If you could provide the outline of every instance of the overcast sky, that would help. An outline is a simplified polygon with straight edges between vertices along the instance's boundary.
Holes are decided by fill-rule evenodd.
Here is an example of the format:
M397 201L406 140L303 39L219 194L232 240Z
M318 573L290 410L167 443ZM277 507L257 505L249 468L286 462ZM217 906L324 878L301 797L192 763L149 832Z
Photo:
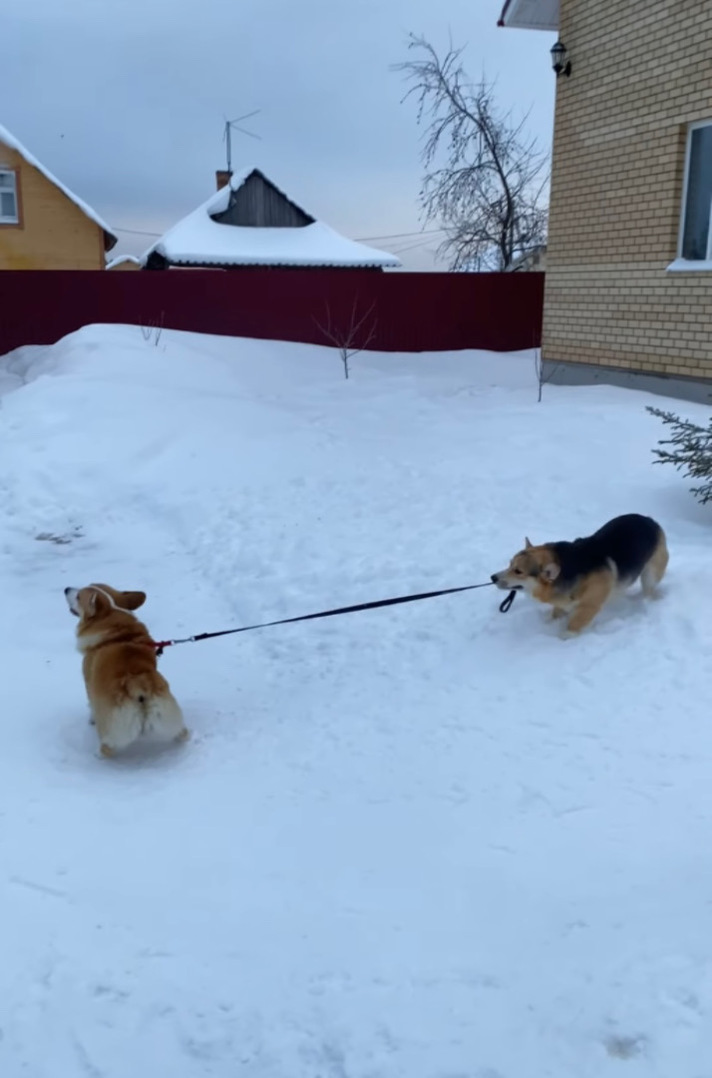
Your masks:
M50 169L107 220L120 237L119 252L140 253L152 240L119 229L161 232L212 194L215 168L224 167L223 119L261 109L247 125L262 141L234 135L233 166L257 165L308 212L353 238L390 236L423 228L416 201L422 173L414 105L401 103L405 84L392 65L406 58L407 33L425 34L438 49L452 42L465 48L464 64L472 78L496 77L498 100L519 115L531 109L529 126L546 148L550 147L555 81L547 54L555 37L547 33L498 29L499 0L228 0L33 0L33 4L5 4L0 50L3 87L0 121ZM433 269L437 234L377 240L373 244L399 254L410 269Z

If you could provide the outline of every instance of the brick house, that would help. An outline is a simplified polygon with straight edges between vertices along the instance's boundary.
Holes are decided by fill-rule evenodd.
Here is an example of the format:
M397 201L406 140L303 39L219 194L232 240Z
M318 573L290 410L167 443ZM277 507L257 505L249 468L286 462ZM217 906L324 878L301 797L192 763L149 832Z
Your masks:
M117 244L117 238L97 214L54 176L8 131L0 125L0 270L45 269L105 269L105 254Z
M542 357L555 382L603 381L649 389L692 399L709 399L712 388L712 3L700 0L595 0L506 0L498 22L506 27L555 31L565 52L552 58L558 65Z

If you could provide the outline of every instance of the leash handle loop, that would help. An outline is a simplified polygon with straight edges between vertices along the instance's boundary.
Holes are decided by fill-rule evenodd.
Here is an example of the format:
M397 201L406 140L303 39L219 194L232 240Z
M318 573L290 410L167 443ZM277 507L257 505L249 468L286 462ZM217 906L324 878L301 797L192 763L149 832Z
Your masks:
M517 590L513 589L508 594L504 600L499 604L499 611L504 614L508 612L516 598Z

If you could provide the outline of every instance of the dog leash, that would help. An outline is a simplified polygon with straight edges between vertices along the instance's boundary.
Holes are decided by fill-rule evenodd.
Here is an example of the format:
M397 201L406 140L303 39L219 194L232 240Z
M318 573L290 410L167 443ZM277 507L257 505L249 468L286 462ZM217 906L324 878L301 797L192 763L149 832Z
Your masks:
M494 585L489 582L391 598L322 611L305 615L219 631L202 633L183 638L178 638L154 642L157 654L161 655L166 647L209 639L283 625L320 619L414 602L464 592ZM499 605L500 613L506 613L510 609L516 595L516 589L510 591L507 596Z

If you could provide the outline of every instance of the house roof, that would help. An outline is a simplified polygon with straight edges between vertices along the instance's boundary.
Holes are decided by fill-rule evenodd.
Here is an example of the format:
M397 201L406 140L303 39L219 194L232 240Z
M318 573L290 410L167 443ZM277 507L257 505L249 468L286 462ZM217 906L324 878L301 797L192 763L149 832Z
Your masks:
M318 221L298 227L276 227L238 226L213 220L214 216L227 211L232 193L237 191L254 172L266 179L259 170L248 168L232 175L230 182L166 232L141 258L144 265L152 253L161 254L170 264L183 265L245 266L253 265L317 267L397 267L402 264L395 256L344 237L324 223Z
M499 26L518 28L557 31L559 27L559 0L505 0L498 22Z
M120 255L106 263L106 269L112 269L121 264L127 263L141 265L141 260L135 256L129 255Z
M105 237L105 250L109 250L114 247L118 240L107 225L90 206L77 196L59 180L37 159L4 127L0 124L0 143L20 154L27 164L35 168L51 183L61 191L71 201L91 220L101 228Z

